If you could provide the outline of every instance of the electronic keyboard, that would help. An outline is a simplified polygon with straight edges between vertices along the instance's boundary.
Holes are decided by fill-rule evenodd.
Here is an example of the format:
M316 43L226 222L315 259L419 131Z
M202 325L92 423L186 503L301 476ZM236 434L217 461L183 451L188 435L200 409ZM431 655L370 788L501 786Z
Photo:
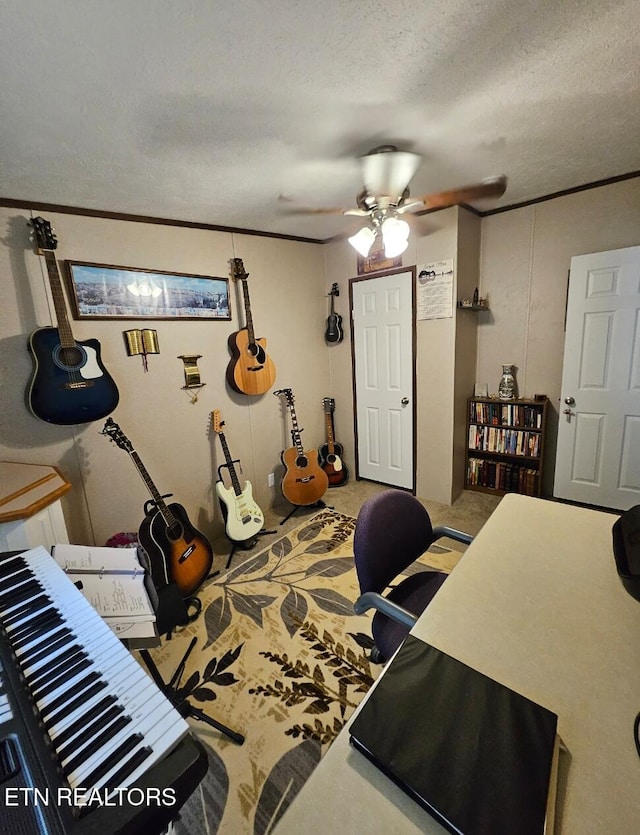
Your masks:
M190 736L186 721L42 546L19 554L0 557L0 833L84 835L90 833L127 835L143 831L147 835L164 830L208 770L205 749Z

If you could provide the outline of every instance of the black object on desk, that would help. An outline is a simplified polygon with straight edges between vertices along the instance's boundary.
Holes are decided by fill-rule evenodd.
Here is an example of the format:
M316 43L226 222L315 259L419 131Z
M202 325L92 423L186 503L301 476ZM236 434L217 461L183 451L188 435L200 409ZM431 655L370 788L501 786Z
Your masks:
M467 835L541 835L544 831L558 717L549 710L409 634L350 727L351 743L452 833Z

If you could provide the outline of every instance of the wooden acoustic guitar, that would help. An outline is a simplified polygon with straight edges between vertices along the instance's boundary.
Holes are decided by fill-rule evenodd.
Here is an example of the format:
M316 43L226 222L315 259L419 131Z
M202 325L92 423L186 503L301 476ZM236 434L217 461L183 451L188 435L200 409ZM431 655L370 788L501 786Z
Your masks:
M242 282L246 327L230 335L228 342L232 357L227 367L226 377L230 387L239 393L249 395L262 395L273 386L276 376L275 365L266 352L266 339L255 337L247 280L249 274L245 271L242 259L234 257L231 261L233 280Z
M330 314L327 320L327 324L325 332L325 340L328 344L339 343L343 340L344 335L342 325L342 316L335 313L334 304L335 297L339 295L339 288L338 283L333 283L332 288L329 294L331 301Z
M301 430L298 425L294 402L294 397L291 388L274 391L275 395L284 397L291 414L292 427L291 431L293 446L283 451L281 457L285 470L281 484L282 493L287 500L293 504L301 506L312 505L319 501L328 489L328 476L318 463L318 449L303 450L301 439Z
M319 464L327 474L330 488L343 485L347 482L349 475L348 470L343 460L343 446L334 440L334 429L333 416L335 409L335 400L331 398L324 398L323 403L327 440L319 449Z
M34 365L27 391L27 401L33 416L50 423L60 425L71 425L91 422L104 417L115 409L119 401L118 388L102 363L100 343L94 338L79 342L74 339L66 310L64 294L55 256L57 239L51 225L40 216L31 221L36 241L36 249L45 259L58 326L39 328L30 335L28 346Z
M250 540L260 532L264 525L264 516L262 511L253 499L251 483L247 480L241 485L235 468L236 460L232 459L223 430L224 423L221 419L220 410L214 410L211 415L213 431L217 434L221 444L225 458L226 465L231 481L231 489L225 486L221 473L222 466L218 467L218 480L215 485L216 492L220 500L225 521L225 531L230 540L240 543Z
M138 533L139 542L146 554L149 564L149 572L156 588L162 588L173 580L183 597L188 597L196 591L209 574L213 561L213 550L207 538L192 525L183 506L175 502L167 505L154 484L132 444L112 418L107 418L102 432L120 448L127 452L136 466L152 497L152 510L146 514Z

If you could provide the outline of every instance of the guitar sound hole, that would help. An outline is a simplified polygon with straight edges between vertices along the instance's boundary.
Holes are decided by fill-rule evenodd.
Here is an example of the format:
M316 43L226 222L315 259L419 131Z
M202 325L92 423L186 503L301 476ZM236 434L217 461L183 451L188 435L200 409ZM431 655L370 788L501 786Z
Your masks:
M248 348L249 352L255 357L258 363L264 364L266 359L266 354L263 348L259 344L255 343L249 345Z
M76 345L76 346L63 347L59 346L54 354L54 360L58 366L66 370L74 370L82 367L86 360L86 356L82 348Z
M298 456L296 459L296 466L299 468L303 468L307 467L308 463L308 459L307 457L302 455L303 456Z
M167 536L169 540L173 542L177 541L182 538L183 534L183 530L182 526L178 523L177 523L167 528Z

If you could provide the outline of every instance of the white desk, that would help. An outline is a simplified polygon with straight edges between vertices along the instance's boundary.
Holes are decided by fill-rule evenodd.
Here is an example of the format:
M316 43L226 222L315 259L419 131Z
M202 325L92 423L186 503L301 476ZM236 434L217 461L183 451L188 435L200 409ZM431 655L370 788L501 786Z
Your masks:
M633 721L640 708L640 603L628 595L618 577L613 556L611 530L615 515L508 493L492 515L412 632L417 636L555 711L559 717L558 730L569 752L561 757L555 832L564 835L633 835L640 832L640 761L633 742ZM348 744L348 728L343 730L276 828L276 834L309 832L352 833L442 833L446 831Z

